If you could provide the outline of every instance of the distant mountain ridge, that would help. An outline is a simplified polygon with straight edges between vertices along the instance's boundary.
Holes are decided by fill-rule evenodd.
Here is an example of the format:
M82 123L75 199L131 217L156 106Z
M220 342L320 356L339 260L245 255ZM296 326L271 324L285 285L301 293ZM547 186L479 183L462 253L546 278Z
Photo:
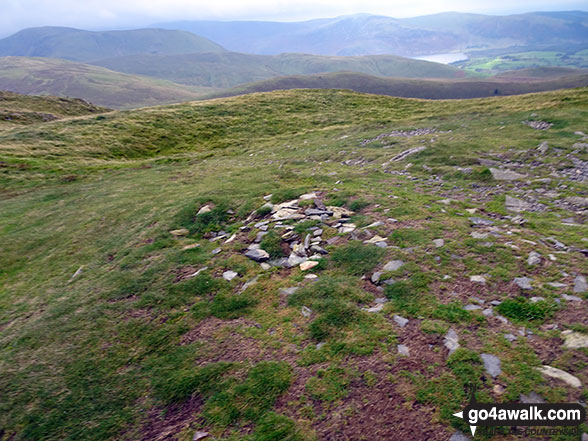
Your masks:
M413 78L456 78L464 76L464 72L455 67L441 64L389 55L353 57L340 57L290 53L271 56L267 55L257 55L229 52L216 53L171 55L138 55L101 60L91 63L116 71L153 77L190 85L208 87L231 87L241 84L285 75L310 74L345 71L359 72L374 75Z
M212 21L179 21L156 24L161 28L186 30L211 39L231 51L260 54L276 54L284 52L294 52L327 55L362 55L391 54L403 56L425 55L443 52L500 47L570 43L588 43L588 13L583 11L564 11L560 12L537 12L504 16L494 16L451 12L403 19L365 14L361 14L300 22Z
M64 27L40 27L26 29L4 39L0 40L0 56L17 56L58 58L84 62L118 56L124 56L140 54L177 54L207 52L223 52L225 48L207 39L186 31L161 29L148 29L96 32Z

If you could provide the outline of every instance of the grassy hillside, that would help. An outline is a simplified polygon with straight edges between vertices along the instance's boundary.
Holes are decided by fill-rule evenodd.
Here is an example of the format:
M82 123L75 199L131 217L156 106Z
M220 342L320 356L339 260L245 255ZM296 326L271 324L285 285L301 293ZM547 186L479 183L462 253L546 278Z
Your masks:
M95 104L115 108L129 108L192 100L201 96L206 92L210 92L211 88L192 88L162 80L115 72L104 68L61 60L44 58L4 57L0 59L0 90L8 90L24 94L43 94L82 98Z
M240 86L213 94L217 98L259 92L267 92L276 90L303 89L348 89L358 92L401 97L431 99L461 99L512 95L568 88L588 86L588 73L578 70L566 71L567 75L560 71L548 73L544 72L545 77L539 79L535 76L541 72L531 70L519 74L514 73L493 79L483 80L466 79L446 80L422 80L403 78L385 78L349 72L326 74L286 76L253 83Z
M470 50L535 45L572 44L584 44L588 38L588 13L583 11L542 12L502 16L456 13L447 13L403 19L363 14L291 23L267 22L250 22L188 21L158 24L165 28L187 30L211 39L233 51L262 54L275 54L283 52L299 52L326 55L360 55L389 54L412 56Z
M143 55L102 60L93 63L113 70L165 79L184 84L213 87L230 87L249 82L262 80L284 75L309 74L329 72L350 71L375 75L414 78L455 78L465 75L460 69L451 66L393 56L333 57L299 54L284 54L273 56L266 56L226 52L215 54L197 54L166 56L162 55Z
M76 61L87 61L116 56L123 56L137 54L174 54L204 52L223 52L223 48L217 44L205 38L183 31L156 29L145 29L135 30L94 32L70 28L56 27L42 27L25 29L9 37L0 40L0 56L16 56L61 58Z
M67 117L88 115L102 113L110 109L99 107L79 99L71 99L49 96L45 97L37 96L28 96L5 91L0 91L0 131L18 126L42 122L52 121Z
M0 134L0 396L0 440L194 440L206 432L210 440L230 440L443 439L468 428L452 414L464 408L473 385L479 401L517 402L533 392L548 402L573 402L586 399L588 348L563 345L572 337L586 345L588 294L581 277L586 275L587 134L588 88L535 94L463 101L411 100L341 91L293 90L88 116L12 129ZM558 368L577 378L582 388L540 374L542 364ZM244 255L257 247L272 256L263 266ZM493 179L499 168L521 178L509 181ZM306 260L312 268L286 267L282 257L297 263ZM500 370L489 373L482 360L498 361ZM520 438L506 434L495 439L513 441Z
M588 51L585 44L579 45L562 46L551 48L538 48L530 47L526 50L519 49L512 51L507 49L498 51L488 51L468 53L470 59L455 64L469 72L474 72L480 74L491 75L511 70L532 68L551 67L576 68L588 68Z

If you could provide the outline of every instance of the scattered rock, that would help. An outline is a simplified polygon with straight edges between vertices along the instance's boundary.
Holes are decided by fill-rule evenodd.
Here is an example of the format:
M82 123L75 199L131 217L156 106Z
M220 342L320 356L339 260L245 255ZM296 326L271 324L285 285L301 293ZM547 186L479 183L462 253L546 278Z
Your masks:
M222 276L225 280L230 281L234 279L234 278L238 276L238 273L230 270L223 272Z
M179 229L170 231L170 234L177 237L180 236L185 236L189 234L189 230L185 228L181 228L183 229Z
M482 308L482 307L478 305L469 304L464 307L464 310L469 311L481 310Z
M525 211L529 210L532 206L530 204L520 199L512 197L507 195L505 201L505 205L507 210L519 213Z
M245 256L257 262L262 262L268 260L270 256L269 255L265 250L259 249L249 249L245 254Z
M480 275L474 275L469 277L471 282L484 284L486 283L486 279L484 276Z
M545 376L561 380L573 387L578 388L582 387L580 380L574 376L562 370L552 367L553 366L544 365L536 369Z
M420 152L426 149L426 147L422 146L418 146L420 147L417 147L406 150L391 158L390 162L397 162L402 160L409 156Z
M352 232L356 229L356 225L352 223L348 223L341 226L338 231L339 231L340 234L347 234Z
M445 243L444 240L445 239L434 239L433 242L436 248L438 248L443 247Z
M376 306L369 308L365 308L365 311L369 313L375 313L379 312L383 310L384 304L377 304Z
M84 267L83 265L79 267L71 277L69 280L69 282L71 282L81 274L82 274L82 272Z
M454 329L450 329L444 337L444 345L449 351L450 356L454 351L460 347L459 342L459 338L455 330Z
M182 246L182 251L191 250L200 247L200 244L196 243L194 244L190 244L183 247Z
M489 233L483 233L475 232L475 231L471 233L470 236L475 239L486 239L489 237Z
M504 334L504 338L510 342L513 342L517 340L517 337L514 335L510 333L506 333L508 334Z
M545 403L544 399L539 395L535 392L533 391L528 394L529 395L521 394L518 400L522 403L527 404L538 404Z
M199 215L211 212L212 210L210 206L208 205L203 205L205 206L201 207L197 213L197 215Z
M208 432L198 431L194 434L192 441L199 441L209 436L209 434Z
M395 271L401 268L404 264L404 262L400 260L394 260L385 264L382 271L385 272Z
M502 373L501 368L501 363L499 358L491 354L483 353L481 356L486 372L494 378L498 377Z
M585 276L580 276L580 275L575 278L574 283L574 287L573 291L576 293L583 293L587 291L588 291L588 284Z
M319 350L327 344L325 342L321 342L316 344L316 350Z
M352 216L354 213L346 208L333 206L330 206L326 207L327 210L332 212L333 214L333 218L336 219L346 218Z
M370 279L372 283L377 284L379 284L381 276L383 273L379 271L373 273Z
M287 266L291 268L299 265L307 261L308 260L306 257L298 256L295 252L291 253L287 260L286 265Z
M223 250L219 247L220 248L216 248L210 252L214 255L220 254L222 251Z
M278 292L282 295L291 295L298 291L301 288L299 287L291 287L287 288L280 288Z
M531 290L532 288L531 282L532 280L526 277L519 277L521 278L516 278L514 279L514 283L522 289L527 290Z
M582 301L583 299L579 298L581 297L571 295L563 294L562 293L562 298L567 301Z
M582 333L576 332L569 330L567 330L561 333L565 340L563 347L569 349L588 348L588 335Z
M403 328L408 324L409 320L403 317L398 315L394 315L393 318L394 322L400 327Z
M538 252L532 251L531 251L528 257L527 262L529 266L533 266L539 264L541 261L541 256Z
M491 172L492 176L495 180L504 181L509 181L522 179L526 177L526 176L510 170L505 170L493 168L489 168L490 172Z
M546 122L542 121L523 121L523 124L527 125L532 128L536 130L547 130L552 127L553 124L551 123Z
M449 441L471 441L471 438L465 435L465 434L460 431L456 431L450 438Z
M299 266L302 271L306 271L311 269L318 265L319 263L319 262L312 260L308 260L308 261L301 263Z
M482 218L474 217L470 217L469 219L472 226L475 227L486 227L494 225L494 222L490 220Z
M256 284L259 278L259 276L256 276L245 283L241 288L239 292L240 293L244 292L246 290L250 287Z
M541 142L537 148L537 151L543 155L547 153L549 146L548 147L548 142L544 141L545 142Z
M306 318L310 317L312 314L312 310L309 308L305 306L302 306L301 310L301 314Z
M409 349L406 345L400 344L397 346L398 353L403 356L409 356Z

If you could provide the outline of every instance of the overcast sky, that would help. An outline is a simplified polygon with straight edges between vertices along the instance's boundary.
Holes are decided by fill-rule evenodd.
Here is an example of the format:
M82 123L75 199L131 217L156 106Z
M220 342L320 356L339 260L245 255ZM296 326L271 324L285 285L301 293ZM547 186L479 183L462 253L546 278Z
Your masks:
M448 11L471 12L501 15L505 14L543 10L586 10L587 1L567 0L556 1L536 0L451 0L447 1L425 0L223 0L39 0L0 0L0 35L7 35L27 27L51 25L67 26L88 29L103 29L121 27L138 27L164 21L209 19L230 20L269 20L288 21L329 17L363 12L398 17L407 17Z

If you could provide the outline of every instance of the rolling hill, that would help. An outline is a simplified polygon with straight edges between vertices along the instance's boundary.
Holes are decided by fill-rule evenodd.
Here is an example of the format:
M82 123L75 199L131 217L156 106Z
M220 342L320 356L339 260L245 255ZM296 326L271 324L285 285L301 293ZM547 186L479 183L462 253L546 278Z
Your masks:
M42 122L53 121L69 117L89 115L106 112L111 109L96 106L80 99L73 99L51 96L36 96L24 95L0 90L0 130L4 130L12 127Z
M472 385L479 403L582 403L588 396L588 285L587 249L588 160L586 127L588 88L486 99L437 101L396 98L331 90L282 91L69 118L0 131L0 438L5 440L80 441L209 441L456 440L491 439L485 436L469 437L469 427L455 415L471 403ZM497 437L510 441L522 438L506 432ZM581 422L579 433L588 433L588 424ZM559 440L579 440L577 432Z
M256 55L229 52L217 53L173 55L140 55L115 58L97 61L92 63L117 71L165 79L184 84L211 87L230 87L249 82L287 75L345 71L352 71L375 75L414 78L457 78L466 75L459 69L451 66L394 56L387 55L356 57L321 56L304 54Z
M358 92L409 98L434 99L462 99L512 95L561 89L588 86L588 71L580 71L580 73L545 79L530 78L531 72L527 73L527 76L507 75L501 78L485 80L468 79L458 80L430 80L399 78L386 78L351 72L343 72L327 74L284 76L240 86L213 94L216 98L260 92L268 92L276 90L303 89L346 89Z
M70 28L58 27L41 27L25 29L9 37L0 40L0 56L15 56L60 58L75 61L89 61L118 56L124 56L138 54L175 54L205 52L223 52L223 48L217 44L205 38L184 31L157 29L149 29L95 32Z
M0 61L0 89L25 94L39 94L81 98L98 105L115 108L130 108L192 100L214 90L209 88L193 88L162 80L116 72L100 67L56 59L45 58L3 57Z
M257 54L276 54L284 52L299 52L324 55L357 55L390 54L405 56L412 56L498 47L580 43L585 44L588 39L588 13L581 11L564 12L541 12L503 16L455 13L447 13L403 19L363 14L293 23L261 22L186 21L156 24L162 28L183 29L210 38L229 50Z

